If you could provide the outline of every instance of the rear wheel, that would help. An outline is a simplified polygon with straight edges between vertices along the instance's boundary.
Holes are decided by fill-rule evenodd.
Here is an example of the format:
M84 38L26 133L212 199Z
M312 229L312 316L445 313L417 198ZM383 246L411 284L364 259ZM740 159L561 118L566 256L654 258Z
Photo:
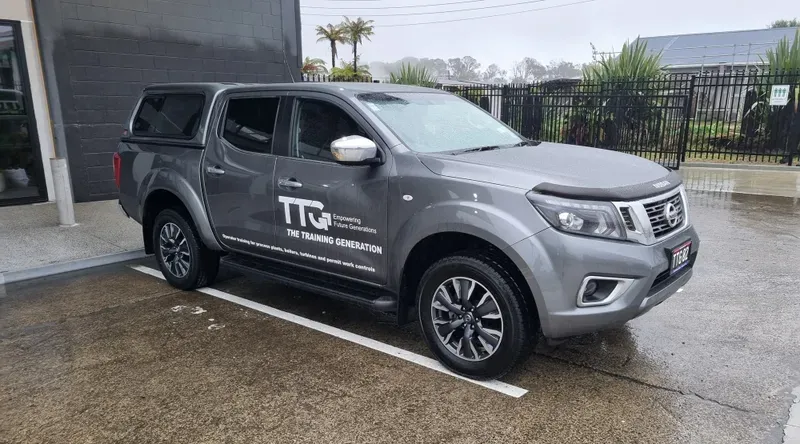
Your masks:
M184 290L189 290L211 284L216 278L219 267L219 255L205 247L197 234L191 219L174 209L164 209L156 216L152 234L155 253L159 267L166 279L172 286Z
M430 348L444 365L456 372L470 377L484 379L497 378L505 374L519 361L527 356L532 346L532 323L521 293L511 276L496 262L487 257L476 255L457 255L442 259L432 265L423 276L419 286L417 304L419 318L424 336Z

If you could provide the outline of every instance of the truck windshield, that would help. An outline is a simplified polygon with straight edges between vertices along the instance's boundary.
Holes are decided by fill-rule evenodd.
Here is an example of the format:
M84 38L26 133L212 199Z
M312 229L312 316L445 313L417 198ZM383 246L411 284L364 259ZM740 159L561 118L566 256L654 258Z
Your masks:
M412 92L410 93L377 93L359 94L358 99L399 137L408 148L416 152L429 153L469 151L518 145L526 141L498 120L464 100L453 95L438 93Z

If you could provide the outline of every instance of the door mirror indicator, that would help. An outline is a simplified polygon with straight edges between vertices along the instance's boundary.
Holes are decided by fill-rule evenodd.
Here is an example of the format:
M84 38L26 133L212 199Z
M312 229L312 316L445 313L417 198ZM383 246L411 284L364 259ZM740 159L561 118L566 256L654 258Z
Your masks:
M379 159L376 157L377 153L377 147L374 141L358 135L351 135L334 140L331 144L331 152L336 161L343 164L363 165L368 164L378 163Z

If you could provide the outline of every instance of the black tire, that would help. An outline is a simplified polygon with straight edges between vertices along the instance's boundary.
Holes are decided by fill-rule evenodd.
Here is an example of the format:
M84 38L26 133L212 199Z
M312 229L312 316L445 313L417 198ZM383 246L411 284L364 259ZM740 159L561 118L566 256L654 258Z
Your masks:
M529 355L534 344L534 328L537 320L531 317L522 293L508 272L496 261L487 255L466 253L447 257L436 262L425 272L418 287L417 300L418 315L423 335L432 351L445 366L459 374L476 379L492 379L501 377L511 370L518 362ZM500 325L502 333L496 347L492 351L485 344L474 346L468 354L479 361L457 355L464 347L452 351L448 346L455 347L454 343L444 344L448 337L440 338L433 321L435 316L439 322L450 322L452 318L443 321L439 315L444 314L452 316L451 312L438 310L432 306L434 297L441 286L460 284L463 280L457 277L476 282L474 293L480 297L481 292L490 293L499 310L492 315L499 316L493 320L483 319L483 324L474 320L478 315L475 302L471 311L463 311L462 318L467 319L467 313L473 314L469 318L475 327L470 330L478 341L477 336L485 337L488 326L497 332L496 326ZM464 345L465 327L462 323L461 340L457 340L458 330L454 330L449 340ZM483 335L476 334L484 326ZM440 329L445 325L437 324ZM494 326L487 324L494 321ZM497 324L501 318L502 324Z
M164 209L156 216L153 227L152 235L154 251L159 267L169 284L182 290L190 290L212 284L216 279L219 268L219 254L205 247L199 237L191 218L182 212L171 209ZM185 241L185 245L188 249L188 268L181 265L172 266L173 262L167 263L167 259L175 256L168 253L166 260L161 241L162 230L168 225L177 227ZM183 248L183 242L179 248Z

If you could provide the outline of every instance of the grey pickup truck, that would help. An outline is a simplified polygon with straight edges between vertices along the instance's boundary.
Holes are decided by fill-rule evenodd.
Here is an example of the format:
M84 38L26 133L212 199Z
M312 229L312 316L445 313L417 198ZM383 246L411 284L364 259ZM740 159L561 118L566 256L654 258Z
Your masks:
M305 83L260 85L196 83L147 86L132 113L113 160L122 211L142 225L145 250L154 254L169 284L184 290L212 284L221 266L332 297L395 317L400 324L416 317L431 351L451 370L476 379L501 377L530 352L537 338L558 339L624 324L667 299L689 281L700 243L688 215L687 197L679 175L643 158L606 150L527 140L471 102L443 91L400 85L360 83Z

